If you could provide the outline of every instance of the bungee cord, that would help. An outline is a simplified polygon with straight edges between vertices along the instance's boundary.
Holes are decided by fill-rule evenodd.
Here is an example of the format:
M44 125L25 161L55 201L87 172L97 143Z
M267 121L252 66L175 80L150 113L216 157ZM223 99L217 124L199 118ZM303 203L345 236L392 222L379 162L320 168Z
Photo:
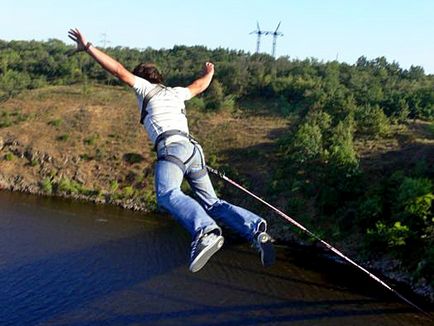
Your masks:
M366 274L372 279L393 293L402 300L422 313L430 319L433 320L433 316L405 297L377 276L372 273L357 263L330 244L320 238L320 237L292 218L255 194L231 179L221 172L208 166L207 165L207 170L212 173L253 197L274 211L283 218L306 233L307 234L315 239L325 246L328 249L352 265Z

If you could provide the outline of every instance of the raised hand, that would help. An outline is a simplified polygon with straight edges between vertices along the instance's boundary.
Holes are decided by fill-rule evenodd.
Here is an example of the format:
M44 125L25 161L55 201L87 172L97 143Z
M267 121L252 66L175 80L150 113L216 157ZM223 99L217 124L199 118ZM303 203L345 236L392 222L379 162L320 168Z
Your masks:
M74 41L77 45L75 52L85 51L87 42L85 37L81 34L79 30L77 28L75 29L70 29L68 33L68 37Z
M206 62L203 69L205 74L209 74L209 73L213 74L214 72L214 64L210 62Z

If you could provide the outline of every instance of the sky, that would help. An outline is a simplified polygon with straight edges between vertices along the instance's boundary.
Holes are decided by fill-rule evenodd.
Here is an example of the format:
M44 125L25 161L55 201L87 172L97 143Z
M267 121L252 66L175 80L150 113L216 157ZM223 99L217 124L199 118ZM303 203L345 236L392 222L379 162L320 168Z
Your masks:
M389 62L397 62L403 68L407 69L412 65L422 66L427 73L434 74L434 0L224 0L152 0L75 0L71 1L57 0L0 0L0 40L47 40L53 38L72 44L67 35L68 28L77 27L95 46L120 46L143 49L149 47L156 49L169 49L176 45L203 45L211 49L220 47L254 53L256 49L256 34L249 34L256 29L257 21L262 30L273 31L281 20L279 31L285 34L277 39L276 56L286 56L299 59L315 58L321 61L336 60L353 64L362 54L370 60L384 55ZM272 36L262 36L260 52L272 54Z

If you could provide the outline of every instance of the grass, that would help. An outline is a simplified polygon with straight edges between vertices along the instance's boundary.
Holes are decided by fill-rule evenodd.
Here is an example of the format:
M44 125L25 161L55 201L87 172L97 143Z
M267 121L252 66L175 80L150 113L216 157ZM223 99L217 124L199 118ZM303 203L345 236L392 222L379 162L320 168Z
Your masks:
M85 187L85 186L77 182L66 177L62 177L61 179L56 182L52 185L52 189L54 189L56 193L57 192L69 194L76 194L88 196L99 196L101 192L100 190L97 190Z
M5 128L18 124L27 120L29 116L26 114L21 113L21 111L17 110L13 110L15 111L9 112L8 111L0 113L0 128Z
M57 135L56 140L61 141L65 141L69 140L70 136L67 134L63 134L58 136Z
M53 191L53 186L52 182L50 178L44 178L39 184L41 189L42 189L44 193L51 194Z
M58 119L54 119L49 121L48 124L49 125L54 127L58 127L62 125L63 124L63 120L59 118Z
M125 153L123 157L124 161L130 164L134 164L143 162L145 159L141 154L135 153Z
M8 152L10 153L5 154L4 159L7 161L11 161L15 158L14 157L13 153Z
M81 159L85 161L89 161L93 160L93 157L90 155L86 153L82 154L79 155L79 156Z
M109 187L110 191L111 192L113 193L117 191L119 187L119 183L115 180L112 180L110 183Z
M95 145L98 139L99 139L99 135L98 134L94 134L89 137L85 138L83 141L84 144L89 146L91 145Z

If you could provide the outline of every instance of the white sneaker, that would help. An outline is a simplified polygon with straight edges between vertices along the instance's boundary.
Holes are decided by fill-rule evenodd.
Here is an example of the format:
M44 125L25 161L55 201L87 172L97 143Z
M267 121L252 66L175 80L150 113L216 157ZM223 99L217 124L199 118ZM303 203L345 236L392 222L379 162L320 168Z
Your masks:
M261 232L254 236L253 243L254 245L258 250L260 252L262 265L265 267L268 267L274 264L275 260L275 254L274 247L272 243L272 238L265 232Z
M190 263L189 270L192 272L196 272L203 268L210 258L214 254L223 246L224 240L223 236L213 233L209 233L198 237L192 242L192 246L190 258Z

